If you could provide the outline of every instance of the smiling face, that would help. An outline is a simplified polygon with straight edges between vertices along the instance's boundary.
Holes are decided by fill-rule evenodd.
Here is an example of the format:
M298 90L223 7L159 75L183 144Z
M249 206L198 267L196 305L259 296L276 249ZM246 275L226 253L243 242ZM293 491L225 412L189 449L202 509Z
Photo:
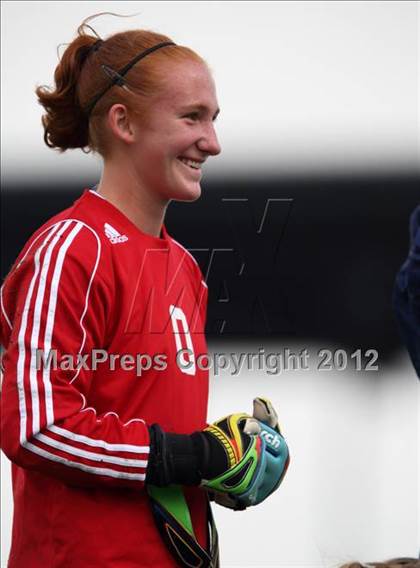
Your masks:
M136 177L143 188L164 200L173 200L192 201L198 198L201 192L200 182L202 175L201 169L205 160L210 156L218 155L221 151L214 128L214 121L219 111L214 82L207 67L203 64L195 61L183 61L168 64L164 70L164 78L162 90L151 99L144 117L139 117L135 124L135 141L130 147L131 159L136 172Z

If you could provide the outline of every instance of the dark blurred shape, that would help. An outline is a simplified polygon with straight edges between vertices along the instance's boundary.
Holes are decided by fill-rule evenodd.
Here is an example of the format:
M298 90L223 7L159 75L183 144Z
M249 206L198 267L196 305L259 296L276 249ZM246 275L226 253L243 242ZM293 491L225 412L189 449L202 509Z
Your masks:
M392 311L392 292L396 274L407 249L407 224L410 213L418 203L418 179L415 175L391 176L307 178L228 179L224 182L203 182L203 196L195 204L174 203L169 207L166 223L169 233L191 251L199 263L209 285L208 334L230 340L253 338L278 338L279 349L289 342L316 343L324 347L339 346L354 349L378 349L380 360L393 354L401 346ZM3 278L31 233L55 213L69 206L87 186L93 186L97 180L87 180L86 185L62 185L5 187L2 198L2 272Z
M401 335L409 353L418 376L420 379L420 204L412 214L410 220L410 249L406 260L397 275L394 291L393 301Z
M366 563L356 562L352 562L341 566L340 568L420 568L420 560L411 557L401 557L382 562L370 562Z

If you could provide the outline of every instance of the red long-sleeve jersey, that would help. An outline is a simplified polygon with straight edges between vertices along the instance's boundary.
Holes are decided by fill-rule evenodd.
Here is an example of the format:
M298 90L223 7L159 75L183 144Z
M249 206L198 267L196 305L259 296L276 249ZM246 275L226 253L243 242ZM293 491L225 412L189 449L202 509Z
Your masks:
M93 190L87 190L72 206L46 222L27 242L6 279L1 292L1 338L4 370L1 405L2 449L11 460L14 501L14 516L9 568L154 567L163 568L175 565L155 526L144 485L149 453L148 424L157 423L167 432L188 433L205 428L208 391L208 373L196 364L198 355L206 353L204 331L207 291L199 267L191 255L162 229L161 239L142 233L123 213ZM185 489L196 534L202 545L206 545L206 497L200 488Z

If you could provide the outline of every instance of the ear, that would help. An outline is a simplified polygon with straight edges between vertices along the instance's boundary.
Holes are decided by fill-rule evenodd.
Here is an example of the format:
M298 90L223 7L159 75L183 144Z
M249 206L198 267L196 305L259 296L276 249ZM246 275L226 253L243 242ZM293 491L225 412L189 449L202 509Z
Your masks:
M130 145L134 141L135 129L132 120L132 116L129 115L127 107L119 102L110 107L107 117L108 124L113 134L120 140Z

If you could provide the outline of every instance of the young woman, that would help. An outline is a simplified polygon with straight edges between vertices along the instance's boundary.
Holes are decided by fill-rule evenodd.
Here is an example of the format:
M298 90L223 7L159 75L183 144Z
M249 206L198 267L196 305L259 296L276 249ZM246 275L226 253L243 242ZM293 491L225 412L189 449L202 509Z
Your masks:
M193 201L200 196L201 169L206 159L221 153L214 126L219 110L214 83L206 63L192 50L175 44L167 37L147 31L128 31L100 40L88 33L85 21L55 70L55 88L37 88L38 99L45 110L43 121L46 145L64 151L72 148L91 149L103 157L103 173L97 189L87 189L74 204L48 221L28 240L2 287L2 334L4 374L2 398L2 449L13 462L14 520L9 567L121 567L218 566L217 536L210 512L208 490L219 503L238 509L259 503L278 487L288 466L288 451L269 400L255 399L253 419L246 414L233 414L208 427L206 420L208 375L195 361L206 351L204 334L207 288L194 257L166 233L164 215L170 200Z

